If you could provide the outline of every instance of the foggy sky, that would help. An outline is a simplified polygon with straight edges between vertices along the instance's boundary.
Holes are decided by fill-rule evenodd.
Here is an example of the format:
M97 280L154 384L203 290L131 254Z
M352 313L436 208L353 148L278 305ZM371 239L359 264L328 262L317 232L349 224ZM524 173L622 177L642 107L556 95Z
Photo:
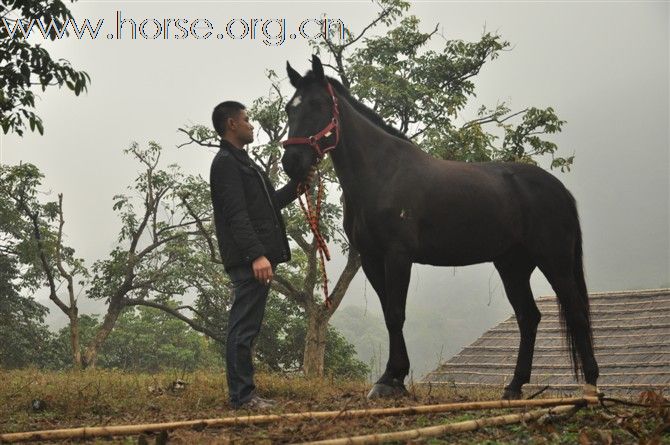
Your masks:
M478 40L483 30L497 31L513 48L487 64L476 78L476 95L461 120L471 119L479 105L493 106L503 100L514 109L552 106L567 123L561 133L550 138L560 146L559 156L576 155L571 173L554 172L576 197L582 224L587 282L590 291L670 287L668 27L670 22L667 2L416 2L410 11L420 17L425 32L437 25L446 39ZM282 46L267 46L258 40L80 40L72 38L44 44L54 58L63 57L93 78L88 93L80 97L53 88L39 93L37 112L45 122L45 135L2 136L2 163L33 162L45 173L44 190L64 194L66 242L91 264L111 251L121 225L112 210L112 196L122 192L137 174L139 166L121 151L131 143L155 140L164 146L164 163L178 162L185 172L208 176L213 150L174 147L185 140L175 130L187 123L210 124L211 109L222 100L233 99L248 104L270 89L263 72L269 67L283 76L286 59L301 73L308 69L311 52L305 40L287 40ZM286 18L289 26L322 14L341 19L355 34L373 17L377 7L368 2L89 2L81 0L70 7L76 18L103 19L111 24L118 10L135 19L172 17L207 18L219 29L232 18ZM466 300L475 307L470 319L471 339L512 313L492 264L455 269L414 266L408 301L408 323L421 321L412 318L427 308L444 314L444 323L435 327L435 338L426 343L449 343L449 310ZM381 313L377 298L360 271L342 304L366 306L373 315ZM553 293L543 276L536 272L531 283L536 297ZM425 351L409 350L415 371L431 368ZM37 298L52 309L51 323L62 326L64 319L43 292ZM338 256L328 266L330 277L335 277L344 260ZM102 312L100 303L80 302L84 312ZM284 90L290 97L292 89L286 81Z

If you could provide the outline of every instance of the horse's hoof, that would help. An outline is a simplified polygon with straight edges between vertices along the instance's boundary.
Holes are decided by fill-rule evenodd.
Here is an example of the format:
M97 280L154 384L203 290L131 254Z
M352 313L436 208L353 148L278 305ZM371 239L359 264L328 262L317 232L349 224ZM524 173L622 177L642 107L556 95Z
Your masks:
M393 386L382 383L376 383L369 392L367 396L368 399L383 398L394 398L407 396L409 394L404 385L400 386Z
M583 396L586 397L599 397L603 395L603 393L599 391L596 385L586 384L585 384L583 388Z
M501 398L504 400L520 400L522 397L522 393L520 390L518 391L507 388L505 388Z

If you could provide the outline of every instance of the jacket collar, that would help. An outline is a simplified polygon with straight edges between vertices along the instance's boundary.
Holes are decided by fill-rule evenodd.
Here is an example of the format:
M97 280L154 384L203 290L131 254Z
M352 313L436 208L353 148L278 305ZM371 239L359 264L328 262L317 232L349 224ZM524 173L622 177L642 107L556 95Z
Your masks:
M251 165L251 160L246 150L237 148L231 143L225 139L221 139L220 144L220 149L225 150L233 154L234 157L239 161L247 165Z

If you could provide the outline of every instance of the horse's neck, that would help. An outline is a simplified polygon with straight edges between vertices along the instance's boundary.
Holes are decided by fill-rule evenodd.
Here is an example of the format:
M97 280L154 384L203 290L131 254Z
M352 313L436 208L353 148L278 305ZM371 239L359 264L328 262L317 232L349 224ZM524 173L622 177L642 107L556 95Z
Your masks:
M397 168L397 162L390 162L390 157L398 154L394 151L390 151L389 146L392 146L394 137L372 123L351 106L344 98L340 98L340 144L331 153L335 169L346 198L350 201L358 201L362 194L372 196L384 187L385 181ZM365 184L364 190L361 184Z

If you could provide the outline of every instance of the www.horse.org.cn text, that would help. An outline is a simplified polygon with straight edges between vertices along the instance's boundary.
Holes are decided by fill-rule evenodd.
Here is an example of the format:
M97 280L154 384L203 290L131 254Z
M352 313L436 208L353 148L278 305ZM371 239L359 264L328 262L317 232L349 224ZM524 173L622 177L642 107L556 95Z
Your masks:
M228 40L257 40L268 46L281 46L288 40L303 39L326 39L343 41L346 29L342 20L335 18L309 18L289 23L286 18L230 18L218 21L205 18L143 18L125 17L122 12L117 10L113 24L103 18L91 19L68 18L64 23L42 18L21 19L13 20L3 17L0 26L0 32L14 39L42 38L51 39L76 38L80 40L94 40L98 39L117 40L182 40L186 39L205 40L209 39Z

